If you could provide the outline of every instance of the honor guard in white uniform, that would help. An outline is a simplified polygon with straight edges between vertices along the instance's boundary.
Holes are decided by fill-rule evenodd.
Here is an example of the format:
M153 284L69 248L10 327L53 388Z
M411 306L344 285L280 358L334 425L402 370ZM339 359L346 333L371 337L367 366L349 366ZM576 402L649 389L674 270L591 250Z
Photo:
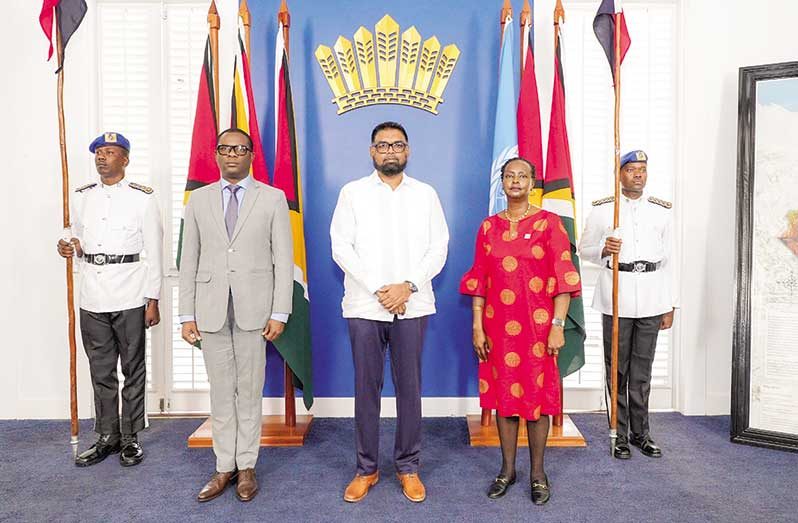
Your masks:
M58 253L64 257L76 256L82 276L80 290L80 323L83 345L88 357L94 394L95 414L95 430L99 435L97 442L76 458L76 466L88 466L100 462L113 453L120 452L120 462L124 467L139 464L144 455L136 434L145 428L146 369L145 364L145 329L158 324L160 320L158 304L162 279L162 252L163 230L158 204L151 188L125 180L125 169L129 162L130 142L120 133L105 133L92 142L89 149L95 156L95 166L100 177L99 181L77 188L72 199L72 239L58 241ZM124 376L121 417L119 413L119 386L116 369L119 362Z
M623 460L631 457L629 442L638 447L648 457L660 457L663 453L650 436L648 410L652 367L659 330L671 328L674 310L678 307L675 262L673 255L673 234L672 203L645 194L648 156L642 150L635 150L624 155L621 160L621 174L622 194L620 203L619 230L613 232L614 196L593 201L593 209L586 222L579 249L580 257L601 267L592 306L603 315L603 333L607 386L611 383L612 294L612 253L619 253L619 290L618 411L617 438L614 456Z

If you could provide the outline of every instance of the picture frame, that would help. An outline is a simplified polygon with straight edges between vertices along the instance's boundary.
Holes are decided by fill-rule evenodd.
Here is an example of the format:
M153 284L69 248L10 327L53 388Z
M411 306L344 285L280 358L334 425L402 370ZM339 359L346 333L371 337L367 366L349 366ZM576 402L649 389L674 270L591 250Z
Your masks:
M733 342L731 424L731 442L798 452L798 145L795 141L798 134L798 61L739 68L736 247L736 306Z

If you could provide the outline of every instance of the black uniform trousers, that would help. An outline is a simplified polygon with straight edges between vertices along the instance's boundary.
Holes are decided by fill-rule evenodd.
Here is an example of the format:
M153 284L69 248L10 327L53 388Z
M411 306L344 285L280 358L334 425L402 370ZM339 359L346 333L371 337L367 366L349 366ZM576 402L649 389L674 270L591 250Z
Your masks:
M145 427L145 410L146 378L144 306L137 308L114 312L97 313L80 309L80 323L84 348L88 357L94 394L95 412L95 432L102 434L117 434L130 435L135 434ZM117 363L121 361L121 367L124 378L124 386L122 390L122 413L120 419L119 410L119 384L117 376Z
M622 438L628 438L630 429L632 437L641 438L649 435L649 421L648 410L652 369L657 341L662 315L642 318L619 318L618 363L618 398L617 435ZM611 392L612 315L603 315L603 337L607 385L607 390Z

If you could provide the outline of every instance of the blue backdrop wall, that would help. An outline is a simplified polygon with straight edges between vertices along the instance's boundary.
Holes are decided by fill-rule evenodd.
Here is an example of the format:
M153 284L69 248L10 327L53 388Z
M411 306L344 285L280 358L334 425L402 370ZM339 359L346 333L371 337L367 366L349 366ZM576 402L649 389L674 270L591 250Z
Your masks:
M470 300L458 294L459 277L471 266L476 228L486 215L500 34L499 17L502 1L450 0L393 2L304 0L289 2L291 13L290 65L305 201L305 229L307 244L316 396L323 397L353 396L353 368L346 324L340 313L344 276L331 257L329 226L340 188L348 181L371 174L369 150L371 128L381 121L396 120L407 128L411 150L407 173L434 186L440 196L450 231L449 257L441 274L434 281L438 313L431 318L423 356L423 396L477 396L476 361L471 346ZM376 105L338 115L327 83L313 54L320 43L332 47L340 34L349 39L362 24L374 34L374 24L389 13L404 31L414 24L424 40L435 34L443 47L454 42L462 53L444 95L437 115L401 105ZM261 127L267 150L273 142L274 48L279 0L251 0L253 77ZM282 366L279 357L270 350L264 396L282 396ZM390 374L386 374L385 396L393 395ZM268 165L273 166L273 151L267 151ZM513 7L520 14L521 2L516 0Z

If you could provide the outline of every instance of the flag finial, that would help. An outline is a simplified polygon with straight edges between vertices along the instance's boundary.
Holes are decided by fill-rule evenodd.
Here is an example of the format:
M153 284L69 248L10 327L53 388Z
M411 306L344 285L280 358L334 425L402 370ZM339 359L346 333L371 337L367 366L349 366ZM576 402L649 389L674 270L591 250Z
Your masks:
M278 12L278 21L286 28L290 27L290 14L287 5L286 0L282 0L280 8Z
M512 17L512 8L510 0L505 0L501 12L501 23L504 24L508 18L508 17Z
M220 17L214 0L212 0L209 8L207 17L207 21L210 25L210 29L220 29Z
M244 26L251 26L251 16L250 11L248 7L247 0L240 0L239 11L238 9L238 14Z
M520 19L520 25L523 27L529 25L531 25L532 21L532 17L531 8L528 0L524 0L524 4L521 12Z
M565 12L564 8L562 4L562 0L557 0L554 12L554 25L557 26L565 22Z

